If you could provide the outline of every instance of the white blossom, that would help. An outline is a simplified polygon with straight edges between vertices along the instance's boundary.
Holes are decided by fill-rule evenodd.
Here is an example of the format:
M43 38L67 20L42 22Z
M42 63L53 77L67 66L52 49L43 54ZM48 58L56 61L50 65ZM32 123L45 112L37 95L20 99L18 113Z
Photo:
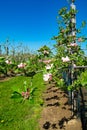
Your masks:
M71 43L70 46L77 46L77 43Z
M68 56L64 57L62 57L62 61L65 62L69 62L70 60Z
M9 60L4 61L8 64L12 64L13 63Z
M76 7L73 3L69 6L71 6L71 8L75 10L76 8Z
M76 23L76 19L74 18L72 18L71 21L72 23Z
M53 65L52 63L51 65L47 64L49 65L45 66L47 70L51 69Z
M72 31L72 36L75 36L76 35L76 31Z
M49 51L45 50L44 49L44 54L49 54Z
M49 81L47 80L52 79L52 74L50 73L45 74L43 76L43 80L45 81Z

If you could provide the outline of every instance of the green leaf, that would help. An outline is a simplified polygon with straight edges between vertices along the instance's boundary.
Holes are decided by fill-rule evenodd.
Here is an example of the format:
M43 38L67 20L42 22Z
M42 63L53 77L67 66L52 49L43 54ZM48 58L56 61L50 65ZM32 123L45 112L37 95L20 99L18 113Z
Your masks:
M14 91L11 96L11 98L21 98L23 96L21 94L15 91Z
M86 25L86 21L82 21L82 27L85 27Z
M36 89L36 87L32 88L31 87L30 94L30 95L34 95L33 94Z

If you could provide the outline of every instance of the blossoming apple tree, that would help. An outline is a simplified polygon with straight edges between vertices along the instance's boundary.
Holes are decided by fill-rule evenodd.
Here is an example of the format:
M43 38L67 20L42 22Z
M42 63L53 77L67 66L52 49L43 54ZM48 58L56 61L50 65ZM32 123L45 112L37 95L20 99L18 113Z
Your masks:
M79 43L84 41L85 40L84 36L79 36L80 28L78 30L76 27L76 14L77 12L76 7L74 3L74 0L72 0L72 2L70 4L70 8L69 10L65 7L59 10L58 15L59 13L58 25L59 29L58 36L55 36L51 39L56 40L56 44L54 46L56 49L56 53L57 51L55 58L53 73L55 82L59 85L59 81L61 85L61 80L62 82L62 86L65 81L68 86L69 86L74 78L72 74L74 73L72 69L74 65L75 66L81 66L85 64L86 63L85 58L84 51L82 51L81 46L80 47ZM82 22L81 28L82 27L84 27L85 23L86 22ZM75 89L73 86L72 88L66 87L69 89Z

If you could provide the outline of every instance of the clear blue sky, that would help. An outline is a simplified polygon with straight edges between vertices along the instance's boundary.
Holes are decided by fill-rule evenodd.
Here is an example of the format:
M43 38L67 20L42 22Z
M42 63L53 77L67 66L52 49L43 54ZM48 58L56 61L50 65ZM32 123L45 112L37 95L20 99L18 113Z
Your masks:
M58 31L57 21L56 18L58 15L58 10L63 7L66 6L68 7L69 5L67 1L68 0L0 0L0 43L6 42L5 41L7 37L8 39L8 36L11 43L14 39L14 42L22 42L30 47L30 49L35 50L45 44L48 45L52 46L53 41L50 39L54 36L57 35ZM86 20L87 22L87 0L76 0L76 2L77 10L79 11L77 15L77 26L79 26L82 20ZM87 26L84 32L83 30L84 35L85 34L87 33Z

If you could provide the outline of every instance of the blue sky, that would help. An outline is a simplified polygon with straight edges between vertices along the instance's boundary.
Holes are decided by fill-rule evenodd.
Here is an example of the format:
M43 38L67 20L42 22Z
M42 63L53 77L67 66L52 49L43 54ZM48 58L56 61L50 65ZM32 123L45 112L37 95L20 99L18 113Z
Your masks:
M57 35L58 31L57 21L56 17L58 16L58 10L63 7L65 6L69 7L67 0L0 0L0 43L2 44L8 37L11 43L12 42L17 43L21 42L25 44L26 45L28 45L31 50L36 50L45 44L49 46L52 46L53 42L55 42L50 39L54 36ZM77 19L77 26L79 26L80 25L82 20L86 20L87 22L87 0L76 0L76 4L78 12L76 19ZM83 32L81 33L86 34L87 32L87 26Z

